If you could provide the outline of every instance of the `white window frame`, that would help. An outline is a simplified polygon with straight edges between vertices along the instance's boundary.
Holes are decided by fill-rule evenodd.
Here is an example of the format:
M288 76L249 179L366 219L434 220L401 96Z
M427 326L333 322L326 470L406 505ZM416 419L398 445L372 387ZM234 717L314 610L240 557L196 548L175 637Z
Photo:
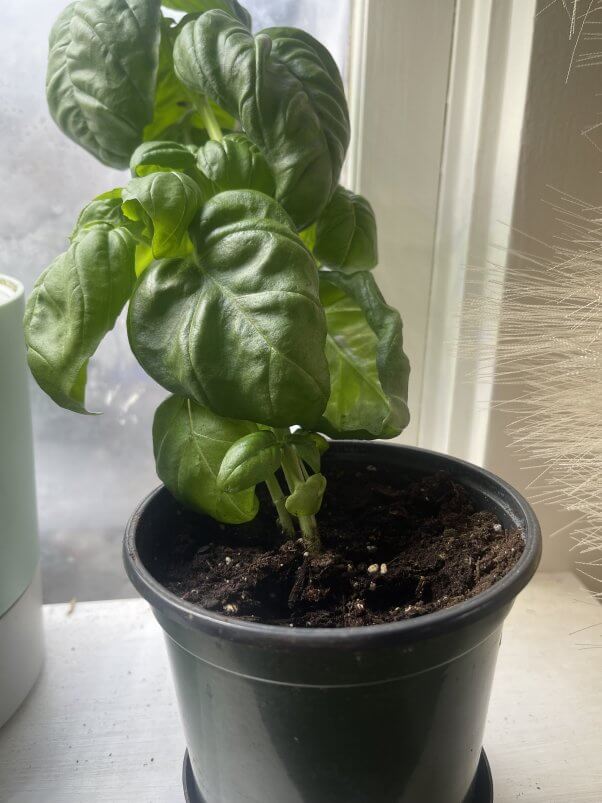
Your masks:
M500 264L508 243L520 152L520 140L527 89L536 0L352 0L349 89L353 133L345 179L373 202L379 221L380 264L376 274L386 299L403 314L405 344L412 363L410 390L412 421L401 440L482 463L487 446L488 410L492 384L479 370L486 353L467 360L454 348L460 337L468 265ZM471 295L499 292L484 269L479 284L470 288Z

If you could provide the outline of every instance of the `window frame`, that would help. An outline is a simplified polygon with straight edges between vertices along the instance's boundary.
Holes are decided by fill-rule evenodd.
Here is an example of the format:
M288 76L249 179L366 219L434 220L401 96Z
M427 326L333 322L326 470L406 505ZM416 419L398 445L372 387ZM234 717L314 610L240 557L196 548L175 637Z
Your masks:
M508 243L516 185L537 0L353 0L349 60L349 98L353 132L346 174L347 183L372 200L378 217L381 262L376 274L388 301L402 312L406 348L411 359L410 406L413 418L401 441L451 453L482 465L486 453L490 403L493 384L492 372L482 370L491 353L491 345L467 359L456 348L462 333L462 310L466 296L501 296L499 282ZM479 265L478 281L467 283L469 265Z

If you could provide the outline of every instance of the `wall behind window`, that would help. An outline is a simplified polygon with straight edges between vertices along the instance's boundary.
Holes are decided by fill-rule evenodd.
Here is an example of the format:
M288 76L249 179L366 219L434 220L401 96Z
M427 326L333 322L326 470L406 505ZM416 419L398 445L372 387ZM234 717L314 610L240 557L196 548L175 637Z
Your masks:
M582 16L572 38L569 14L561 2L550 4L544 0L539 0L533 43L532 58L515 202L511 248L518 253L531 255L535 259L550 259L552 250L547 246L566 233L558 218L565 217L553 206L560 203L562 194L573 196L594 207L600 206L602 158L599 138L596 147L580 133L601 120L600 80L602 76L600 61L592 58L584 69L579 58L585 54L601 52L600 42L588 36L599 29L600 17L590 16L591 22L582 30ZM506 426L516 416L497 405L491 409L486 454L486 465L511 482L533 500L534 492L531 485L543 468L526 469L521 454L512 448ZM543 570L556 571L572 567L575 560L588 560L571 551L573 544L571 536L581 515L553 505L535 504L544 535ZM516 384L509 384L501 377L493 392L493 399L502 402L521 398L526 389ZM544 270L521 258L511 256L512 264L530 272L532 278ZM574 66L567 79L571 60Z
M145 376L130 352L122 319L94 357L89 373L89 409L103 411L103 416L84 417L59 409L32 382L31 393L34 421L38 501L46 597L48 601L102 598L133 594L121 570L120 541L123 528L136 503L157 484L152 453L151 426L154 410L166 393ZM47 113L44 89L48 33L58 13L68 4L63 0L5 0L0 38L0 152L2 156L0 168L0 271L20 278L28 291L46 265L66 247L67 239L80 208L96 194L126 182L127 174L107 168L61 134ZM326 44L344 70L348 36L349 2L345 0L254 0L245 4L253 14L256 28L287 24L305 28Z

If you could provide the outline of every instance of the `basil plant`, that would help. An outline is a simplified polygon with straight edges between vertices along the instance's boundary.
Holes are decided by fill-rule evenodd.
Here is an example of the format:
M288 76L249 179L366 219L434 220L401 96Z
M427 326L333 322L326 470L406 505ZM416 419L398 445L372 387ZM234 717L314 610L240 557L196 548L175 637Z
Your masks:
M29 366L40 387L63 408L86 414L86 380L91 357L126 305L128 334L133 353L146 372L172 395L158 407L152 428L158 476L182 503L228 524L248 522L258 513L257 485L265 482L284 532L292 537L298 526L309 550L320 549L316 519L326 487L320 460L330 438L392 438L408 424L407 389L409 366L402 348L402 325L398 313L385 303L371 272L377 263L376 221L369 201L338 184L350 136L349 117L341 76L329 52L307 32L278 26L254 34L249 13L235 0L170 0L162 5L186 13L176 21L165 15L158 0L77 0L62 12L51 32L46 91L51 114L63 132L105 164L131 170L128 182L93 199L80 213L67 247L40 276L28 301L25 324Z

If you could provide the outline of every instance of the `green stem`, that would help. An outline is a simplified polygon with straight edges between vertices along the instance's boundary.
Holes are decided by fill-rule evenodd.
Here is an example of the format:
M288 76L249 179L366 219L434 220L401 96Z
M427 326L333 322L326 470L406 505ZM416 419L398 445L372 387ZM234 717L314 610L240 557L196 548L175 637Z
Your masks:
M303 476L304 480L307 480L309 478L309 474L303 461L299 458L297 453L297 457L300 469Z
M295 534L295 530L292 518L285 506L285 495L275 475L273 475L265 481L274 505L277 511L279 522L283 532L292 538Z
M305 481L303 469L294 446L288 445L283 447L282 466L287 483L292 492ZM321 547L321 543L318 531L316 519L314 515L308 516L302 515L298 517L299 523L305 543L309 552L315 553L320 551Z
M205 95L191 95L192 100L196 109L200 116L209 135L212 140L223 141L223 136L222 131L209 101Z

